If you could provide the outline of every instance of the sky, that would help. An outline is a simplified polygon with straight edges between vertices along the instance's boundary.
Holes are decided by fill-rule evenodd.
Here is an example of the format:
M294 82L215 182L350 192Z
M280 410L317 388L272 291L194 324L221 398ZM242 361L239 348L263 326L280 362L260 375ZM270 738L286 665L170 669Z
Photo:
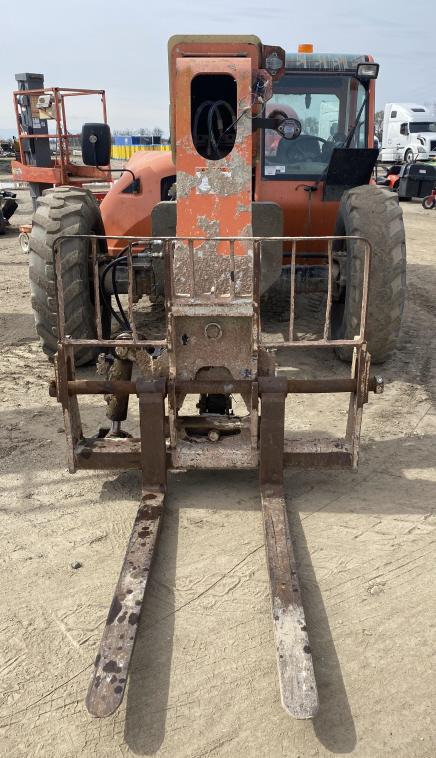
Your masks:
M107 94L109 124L114 129L160 126L167 134L168 118L167 40L173 34L257 34L265 44L279 45L289 52L295 51L299 43L311 42L317 52L354 53L370 54L381 64L377 86L377 108L382 108L387 101L436 102L434 0L346 0L298 2L271 0L188 0L184 2L148 0L76 0L72 3L62 3L57 0L20 0L19 4L8 2L2 10L1 31L0 104L0 133L15 132L11 93L15 87L15 73L28 71L45 74L45 86L54 86L105 89ZM96 104L86 98L75 101L71 127L78 130L83 121L100 120Z

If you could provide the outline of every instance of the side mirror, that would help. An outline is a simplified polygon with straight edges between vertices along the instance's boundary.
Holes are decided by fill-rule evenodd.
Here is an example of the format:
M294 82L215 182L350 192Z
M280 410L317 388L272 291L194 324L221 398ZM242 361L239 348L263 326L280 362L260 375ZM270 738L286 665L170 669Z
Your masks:
M87 123L83 125L81 139L82 159L85 165L94 166L106 166L110 164L112 142L110 128L108 124L100 123Z
M302 126L300 121L294 118L285 118L280 122L276 128L276 130L280 136L287 140L292 140L297 138L301 135Z

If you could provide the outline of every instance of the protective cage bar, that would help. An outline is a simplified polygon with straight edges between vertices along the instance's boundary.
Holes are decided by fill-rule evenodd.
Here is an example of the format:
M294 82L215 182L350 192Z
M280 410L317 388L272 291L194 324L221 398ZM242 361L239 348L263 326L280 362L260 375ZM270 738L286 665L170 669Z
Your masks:
M57 238L53 247L58 324L58 335L60 343L82 346L118 347L127 343L113 339L103 340L98 269L101 261L107 259L104 252L98 251L98 242L106 240L125 240L126 247L121 254L127 258L128 280L128 315L132 330L132 341L136 348L167 347L167 340L145 340L138 337L133 311L134 291L133 262L135 254L149 248L147 255L151 258L163 258L165 262L167 304L171 306L190 298L197 303L222 305L235 303L235 299L248 302L259 301L260 262L263 242L279 242L291 245L290 315L288 329L288 340L270 341L259 331L259 346L268 349L331 347L352 347L360 348L364 345L368 298L371 246L368 240L359 236L283 237L169 237L165 238L91 235L71 235L76 238L90 239L95 299L95 316L97 340L75 339L65 333L61 256L62 243L72 237L65 235ZM308 241L327 243L328 288L322 338L318 340L305 340L295 339L295 313L297 244ZM354 250L352 254L361 253L363 260L363 278L359 333L352 339L330 339L333 288L332 284L334 251L333 246L334 241L352 241L361 245L361 250ZM195 245L224 243L228 248L228 256L220 254L221 258L228 257L229 264L228 277L228 292L221 295L196 291L196 278ZM247 254L253 256L253 291L249 293L237 293L235 286L235 260L244 256L235 256L235 246L237 242L252 245ZM179 243L187 244L191 284L190 291L182 294L176 292L174 281L174 260Z
M128 287L128 317L132 327L130 335L124 334L121 339L102 339L99 263L108 259L100 247L100 241L119 237L77 235L91 241L92 279L95 291L96 339L76 339L65 333L65 321L62 280L62 242L72 236L59 237L54 245L55 283L59 342L56 379L49 392L63 404L68 443L70 471L79 468L141 468L141 439L110 439L101 434L86 440L83 436L77 396L83 394L140 395L136 381L75 380L74 349L85 345L108 350L126 346L137 350L161 348L172 350L171 339L142 339L135 324L134 299L134 262L137 251L155 258L165 258L165 271L167 299L167 319L180 300L211 309L216 305L220 313L232 314L232 308L245 303L252 305L253 334L257 340L257 348L318 348L348 345L355 349L350 378L288 380L285 393L347 392L350 398L346 436L340 439L284 439L284 465L303 467L357 467L362 409L370 391L383 392L382 379L369 376L370 358L366 349L365 336L370 258L371 251L369 243L361 237L321 237L316 239L326 241L329 275L322 338L317 340L298 340L294 334L295 292L295 264L298 243L315 239L305 237L255 238L235 238L219 237L211 240L228 246L229 276L228 292L219 296L213 293L200 296L196 294L187 302L185 297L172 299L173 260L178 242L188 243L189 258L194 261L195 245L212 242L209 238L186 238L124 237L126 246L122 253L127 259ZM202 456L186 454L188 446L185 442L185 458L179 454L177 433L168 431L171 424L169 417L165 417L165 434L167 438L166 465L170 468L212 468L216 467L255 468L259 463L258 431L260 422L257 407L262 398L262 378L220 382L182 381L176 376L165 383L164 394L169 397L171 408L177 392L187 394L252 394L251 453L244 458L230 452L221 460L211 449ZM268 342L259 330L259 313L255 306L259 291L259 275L262 241L278 240L292 245L289 339L282 342ZM350 239L360 243L360 251L363 257L363 279L360 329L354 340L330 340L332 284L333 241ZM235 289L235 242L248 242L248 255L253 255L253 293L239 296ZM177 428L199 427L190 419L179 416L175 410ZM236 432L248 438L243 420ZM210 429L217 429L216 425L210 420ZM191 281L195 293L195 274Z

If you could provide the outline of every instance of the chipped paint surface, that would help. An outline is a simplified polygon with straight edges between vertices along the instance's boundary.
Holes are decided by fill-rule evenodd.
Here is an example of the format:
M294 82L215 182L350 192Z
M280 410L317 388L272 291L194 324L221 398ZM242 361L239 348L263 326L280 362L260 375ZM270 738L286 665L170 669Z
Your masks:
M233 244L215 239L219 237L252 237L252 142L251 105L252 60L242 58L200 59L185 57L176 60L177 98L175 103L177 195L177 237L194 238L192 244L179 239L174 245L172 261L173 305L171 325L170 375L192 380L203 367L213 365L226 368L234 379L257 376L257 346L253 340L256 333L253 310L245 315L238 310L237 300L253 301L253 246L251 242L236 239ZM226 156L218 160L209 160L198 153L192 139L191 82L199 74L231 75L236 81L236 114L237 122L234 146ZM202 316L192 309L205 303L213 307L214 303L213 321L220 325L220 338L211 343L205 335L205 327L212 316ZM234 310L228 314L219 309L221 303L234 303ZM209 239L196 242L196 236Z
M239 237L245 232L246 236L252 236L251 218L252 166L252 143L251 116L246 110L251 101L251 86L252 68L250 59L205 59L179 58L177 62L177 86L178 96L176 105L177 151L176 165L177 179L177 237L193 237L211 233L211 237L222 236ZM208 160L198 153L193 143L191 131L191 82L197 73L220 74L230 74L235 78L237 85L237 115L238 120L234 147L228 155L218 160ZM216 242L216 254L229 255L228 246ZM247 251L247 245L240 243L235 248L235 255L244 255ZM213 224L213 229L205 227L205 220Z
M193 192L198 195L219 195L238 194L246 190L247 172L247 166L250 171L249 179L251 184L251 157L249 167L245 157L245 150L241 155L240 144L237 138L234 148L230 154L224 158L216 161L208 161L197 154L192 144L192 149L198 157L198 163L204 162L208 164L207 168L198 166L194 169L194 173L182 170L177 172L177 199L186 198ZM237 130L242 130L246 120L243 116ZM245 207L240 200L237 205L246 208L248 212L252 211L248 203ZM249 124L251 131L251 118Z

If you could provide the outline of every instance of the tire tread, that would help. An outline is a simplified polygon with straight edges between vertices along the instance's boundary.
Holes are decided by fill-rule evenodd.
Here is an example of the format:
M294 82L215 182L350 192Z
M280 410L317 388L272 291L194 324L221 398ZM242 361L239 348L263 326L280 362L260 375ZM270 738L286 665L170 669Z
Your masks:
M57 324L53 259L53 243L58 235L104 233L98 205L90 192L81 188L69 187L59 187L46 190L38 199L29 242L29 272L32 308L34 313L36 331L40 339L43 351L52 359L57 349ZM84 240L74 239L63 243L62 272L64 284L65 326L66 333L76 337L87 338L95 338L95 317L90 295L88 272L88 246ZM88 348L81 348L76 351L76 365L83 365L90 362L95 356L95 351Z

